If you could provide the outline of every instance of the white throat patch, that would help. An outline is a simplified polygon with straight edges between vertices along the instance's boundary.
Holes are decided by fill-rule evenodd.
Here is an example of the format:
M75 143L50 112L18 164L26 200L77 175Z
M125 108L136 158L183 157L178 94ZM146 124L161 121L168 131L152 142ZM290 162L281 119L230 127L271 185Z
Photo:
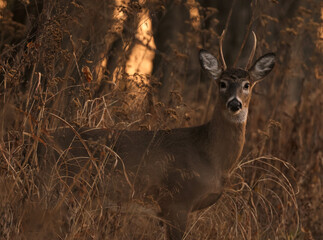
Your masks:
M240 113L234 114L230 113L229 111L225 111L224 113L224 117L228 120L235 123L243 123L247 121L248 109L243 109L238 112Z

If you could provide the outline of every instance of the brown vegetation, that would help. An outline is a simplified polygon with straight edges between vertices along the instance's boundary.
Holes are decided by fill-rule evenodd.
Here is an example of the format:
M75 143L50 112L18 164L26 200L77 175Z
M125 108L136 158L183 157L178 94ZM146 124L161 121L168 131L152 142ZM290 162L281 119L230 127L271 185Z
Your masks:
M256 57L271 50L277 53L278 61L271 77L257 86L251 103L243 159L233 171L221 198L213 207L191 214L186 239L319 239L323 234L322 186L323 152L323 85L322 3L318 0L252 1L251 5L238 1L189 0L185 1L109 1L91 0L69 1L29 1L9 0L0 2L0 224L0 239L163 239L163 232L158 217L149 211L154 207L134 200L127 204L109 203L118 189L109 188L113 176L93 175L89 167L72 180L72 186L65 184L64 176L54 171L49 174L42 171L47 159L39 159L37 150L47 136L50 129L85 126L113 129L164 129L202 124L210 117L214 99L211 82L200 70L197 51L202 47L214 53L218 51L218 37L227 23L227 36L224 47L229 64L244 62L250 47L248 43L240 52L242 42L250 43L247 33L254 29L259 40ZM134 75L126 69L138 45L140 50L149 52L151 59L154 54L152 74L137 71ZM147 39L138 37L137 29L144 16L150 16L152 27ZM135 62L147 61L140 58ZM108 150L101 149L104 155Z

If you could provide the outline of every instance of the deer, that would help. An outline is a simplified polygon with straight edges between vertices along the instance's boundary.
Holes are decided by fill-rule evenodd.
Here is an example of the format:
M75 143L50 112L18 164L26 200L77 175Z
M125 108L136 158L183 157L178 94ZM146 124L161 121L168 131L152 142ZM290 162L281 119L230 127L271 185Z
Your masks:
M216 91L217 97L214 108L212 118L204 124L197 126L154 131L144 130L137 131L121 130L113 130L98 128L81 128L77 130L70 127L58 130L50 137L55 143L55 149L66 154L77 163L70 166L68 171L77 173L75 169L96 158L96 153L91 152L87 143L100 140L100 144L113 150L117 160L107 167L119 169L123 173L129 186L129 193L120 194L130 198L137 197L152 197L158 206L158 215L166 224L166 239L173 240L180 240L184 236L189 213L204 209L216 203L223 192L225 180L229 172L237 163L241 155L244 146L249 104L254 86L268 75L275 66L275 53L268 53L260 57L251 65L256 49L257 38L253 32L254 45L245 68L228 68L224 59L222 47L224 31L219 40L219 53L220 61L208 51L203 49L199 53L199 59L202 67L209 75L217 86ZM118 136L115 141L111 141L111 132Z

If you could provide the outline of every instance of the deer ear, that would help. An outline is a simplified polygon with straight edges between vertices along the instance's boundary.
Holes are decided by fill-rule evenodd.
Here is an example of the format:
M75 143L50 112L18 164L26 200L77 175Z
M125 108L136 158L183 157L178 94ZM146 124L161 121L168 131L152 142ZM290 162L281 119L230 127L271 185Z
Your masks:
M257 59L253 66L249 69L249 72L253 79L257 81L262 79L270 73L273 68L275 64L275 54L273 53L268 53Z
M199 54L201 66L211 74L211 75L214 79L218 79L220 76L222 72L222 69L219 64L218 61L215 56L212 55L212 54L207 51L202 49Z

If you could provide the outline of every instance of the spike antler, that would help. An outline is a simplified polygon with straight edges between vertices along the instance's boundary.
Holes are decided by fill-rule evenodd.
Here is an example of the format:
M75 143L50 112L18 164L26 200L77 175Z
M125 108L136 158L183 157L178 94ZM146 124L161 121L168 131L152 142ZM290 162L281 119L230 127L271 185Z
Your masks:
M223 53L223 48L222 50L223 45L224 44L222 44L225 33L225 31L224 29L220 37L219 47L219 51L223 67L224 71L225 70L227 69L227 65L226 65Z
M253 30L252 32L254 40L254 43L253 48L249 57L248 62L246 66L246 70L247 68L248 70L251 65L255 54L257 43L257 39L255 34Z

